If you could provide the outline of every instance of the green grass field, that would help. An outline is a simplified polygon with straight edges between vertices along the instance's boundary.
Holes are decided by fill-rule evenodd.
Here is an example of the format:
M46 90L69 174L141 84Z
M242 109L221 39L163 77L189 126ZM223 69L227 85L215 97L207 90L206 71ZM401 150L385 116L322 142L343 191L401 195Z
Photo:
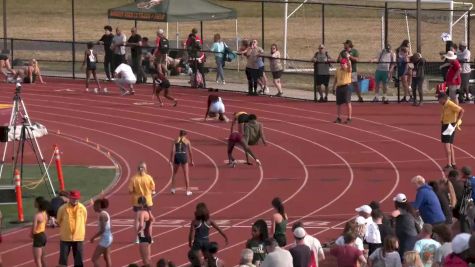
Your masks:
M112 183L115 177L116 170L107 168L106 169L94 168L90 168L86 166L63 166L63 172L65 179L66 190L76 189L81 191L82 202L85 202L98 195ZM34 189L27 189L27 187L32 188L41 176L39 167L36 165L29 165L24 167L23 192L23 201L25 221L30 221L35 212L34 205L34 199L39 196L43 196L48 199L50 198L45 182L39 182ZM17 205L0 205L0 209L4 217L4 228L11 228L19 225L10 223L17 220ZM10 166L5 167L0 184L12 184L12 171ZM54 167L50 169L50 175L55 189L57 190L58 185L56 169Z

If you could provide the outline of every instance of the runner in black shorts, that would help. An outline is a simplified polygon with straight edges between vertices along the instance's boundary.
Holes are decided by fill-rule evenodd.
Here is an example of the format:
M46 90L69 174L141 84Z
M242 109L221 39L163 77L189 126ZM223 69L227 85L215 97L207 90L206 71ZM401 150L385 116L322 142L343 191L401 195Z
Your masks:
M151 266L150 263L151 248L152 238L151 231L152 233L152 225L154 218L146 204L147 202L145 197L141 196L138 200L138 204L140 205L141 209L137 212L138 237L140 250L140 254L142 258L143 264L145 266Z
M172 186L171 193L175 195L175 178L179 168L181 166L184 172L186 188L186 195L188 196L192 195L189 185L189 175L188 156L189 154L191 166L194 166L191 143L186 137L187 133L185 130L180 130L179 137L175 139L173 143L171 152L170 161L173 165Z
M94 44L93 42L88 42L87 45L87 49L85 50L83 63L81 67L82 69L86 64L86 92L89 92L89 81L91 74L92 74L97 86L98 87L93 90L96 95L101 89L101 87L97 78L96 71L97 65L96 67L97 59L97 53L93 50ZM104 88L104 93L107 93L107 88Z
M47 242L47 238L45 234L45 230L47 221L47 209L50 203L42 197L37 197L35 200L35 207L37 208L37 212L36 212L31 230L31 236L33 240L33 254L35 265L40 267L45 266L45 254L44 249Z

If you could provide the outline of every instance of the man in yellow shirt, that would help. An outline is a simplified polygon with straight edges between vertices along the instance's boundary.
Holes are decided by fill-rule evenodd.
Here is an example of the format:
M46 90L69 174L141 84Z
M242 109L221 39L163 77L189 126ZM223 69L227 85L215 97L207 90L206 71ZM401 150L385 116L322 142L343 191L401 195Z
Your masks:
M79 203L80 195L80 191L74 190L70 192L69 199L70 201L59 208L57 215L57 222L60 227L60 249L59 266L64 267L68 266L68 259L69 253L72 248L74 259L74 267L83 267L83 243L85 236L85 231L87 219L87 211L84 205Z
M461 122L462 117L464 113L464 109L455 103L451 101L445 93L441 93L438 97L438 102L443 106L442 110L441 119L442 128L441 126L441 141L444 145L448 162L445 169L456 169L456 165L453 145L454 141L455 134L455 130L450 134L447 132L449 127L454 127L458 126Z
M348 58L348 55L340 60L340 67L336 69L335 80L332 87L334 92L336 86L336 93L337 115L337 119L333 122L338 123L343 123L340 117L341 113L341 107L344 103L347 107L348 113L346 123L351 123L352 111L351 100L350 85L352 82L352 71L351 62Z

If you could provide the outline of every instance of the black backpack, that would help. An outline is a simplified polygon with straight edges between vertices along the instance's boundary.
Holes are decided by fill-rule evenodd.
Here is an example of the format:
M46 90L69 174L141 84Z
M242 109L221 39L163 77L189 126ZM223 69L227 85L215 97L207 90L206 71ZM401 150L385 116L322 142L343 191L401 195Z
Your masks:
M167 38L163 37L161 37L159 45L159 52L162 54L168 54L169 50L170 50L169 45L169 40Z

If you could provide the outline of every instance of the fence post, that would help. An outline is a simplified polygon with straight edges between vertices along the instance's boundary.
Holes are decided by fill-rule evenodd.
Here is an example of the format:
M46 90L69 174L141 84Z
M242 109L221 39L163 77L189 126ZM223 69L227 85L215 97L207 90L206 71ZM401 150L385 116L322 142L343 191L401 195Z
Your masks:
M72 71L73 79L75 79L75 40L75 0L73 0L71 1L72 21Z
M14 55L14 44L13 46L14 42L14 40L12 37L10 40L11 56L12 62L11 62L13 65Z
M262 35L261 48L264 49L265 49L265 34L264 36L265 29L265 25L264 18L265 14L264 13L264 6L265 4L263 0L261 3L261 25Z
M322 44L325 44L325 5L324 2L321 6L321 17L322 21L321 22L322 38Z
M384 49L388 44L388 39L389 21L388 17L389 15L388 8L388 4L389 3L385 2L384 20Z
M469 9L467 16L468 16L467 23L467 49L470 49L470 42L471 25L470 20L471 22L471 12Z

